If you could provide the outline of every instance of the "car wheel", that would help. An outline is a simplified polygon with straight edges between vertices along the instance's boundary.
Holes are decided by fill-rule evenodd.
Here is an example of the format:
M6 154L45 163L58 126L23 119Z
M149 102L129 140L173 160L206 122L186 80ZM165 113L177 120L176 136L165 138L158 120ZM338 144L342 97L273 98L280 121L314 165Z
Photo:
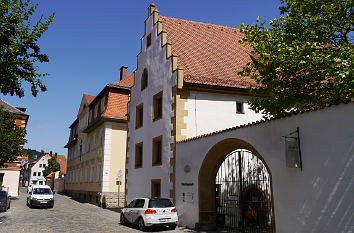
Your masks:
M169 225L169 229L173 230L176 229L176 225L175 224L170 226Z
M144 231L145 231L145 227L143 219L140 217L138 221L138 226L139 230Z
M10 209L10 203L7 209L7 210Z
M125 225L126 224L126 220L122 212L120 215L120 223L121 225Z

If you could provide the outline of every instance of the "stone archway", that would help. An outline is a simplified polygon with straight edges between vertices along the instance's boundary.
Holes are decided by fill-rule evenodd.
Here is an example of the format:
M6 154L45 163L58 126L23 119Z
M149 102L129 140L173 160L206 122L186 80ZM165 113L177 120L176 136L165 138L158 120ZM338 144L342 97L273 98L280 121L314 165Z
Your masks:
M216 218L215 183L215 177L217 173L220 166L226 157L232 152L239 149L243 149L247 150L251 152L255 155L262 161L268 172L270 177L271 196L272 210L272 214L273 218L272 221L274 227L274 206L272 188L272 178L270 170L263 158L253 146L246 142L240 139L233 138L229 138L221 141L216 144L209 150L204 159L199 172L198 179L199 209L199 226L215 227Z

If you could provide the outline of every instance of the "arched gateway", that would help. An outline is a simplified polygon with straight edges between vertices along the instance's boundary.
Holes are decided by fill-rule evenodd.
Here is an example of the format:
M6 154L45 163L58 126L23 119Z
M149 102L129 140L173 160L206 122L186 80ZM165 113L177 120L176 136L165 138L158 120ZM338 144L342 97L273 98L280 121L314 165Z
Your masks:
M199 224L217 227L229 231L240 232L259 233L274 232L274 216L271 174L267 165L259 153L255 150L253 146L242 140L233 138L223 140L212 147L206 155L199 172Z

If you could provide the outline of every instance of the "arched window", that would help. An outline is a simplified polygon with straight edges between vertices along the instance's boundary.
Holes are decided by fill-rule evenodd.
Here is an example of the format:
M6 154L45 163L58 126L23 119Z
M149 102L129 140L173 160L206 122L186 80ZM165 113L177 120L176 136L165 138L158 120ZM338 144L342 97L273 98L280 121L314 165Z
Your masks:
M148 83L148 73L146 68L145 68L142 75L141 82L141 90L145 89L147 87Z

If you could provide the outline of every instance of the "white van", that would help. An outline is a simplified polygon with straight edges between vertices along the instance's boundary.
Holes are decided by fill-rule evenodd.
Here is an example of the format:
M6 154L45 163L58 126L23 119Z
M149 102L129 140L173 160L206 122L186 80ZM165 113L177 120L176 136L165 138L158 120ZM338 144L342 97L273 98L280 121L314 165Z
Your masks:
M53 208L54 204L54 198L53 193L50 187L46 185L33 185L31 189L31 190L28 191L27 202L27 206L31 207L36 206L46 206L52 208Z

